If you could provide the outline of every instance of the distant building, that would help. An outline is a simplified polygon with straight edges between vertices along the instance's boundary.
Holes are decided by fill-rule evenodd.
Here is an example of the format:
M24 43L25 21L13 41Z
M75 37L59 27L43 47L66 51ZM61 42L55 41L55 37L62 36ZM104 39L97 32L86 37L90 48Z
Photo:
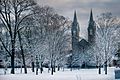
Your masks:
M86 51L90 46L95 44L95 40L96 30L95 20L94 22L93 15L92 11L91 9L89 22L88 26L87 31L88 29L88 40L82 38L81 40L79 34L80 33L80 29L79 24L77 20L76 10L74 13L74 18L72 24L71 32L72 36L72 54L75 55L82 53L84 53L84 51Z

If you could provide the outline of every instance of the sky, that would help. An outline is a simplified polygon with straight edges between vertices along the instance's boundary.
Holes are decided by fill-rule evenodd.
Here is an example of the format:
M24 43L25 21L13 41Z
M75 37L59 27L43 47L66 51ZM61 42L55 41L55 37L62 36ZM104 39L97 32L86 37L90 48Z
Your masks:
M106 12L110 12L115 16L120 17L120 0L37 0L39 5L48 5L52 7L60 14L70 19L71 20L73 20L74 11L76 10L79 24L80 26L80 37L87 38L87 31L88 23L90 15L90 11L92 8L93 12L94 20L96 20L98 15L100 15L102 13Z

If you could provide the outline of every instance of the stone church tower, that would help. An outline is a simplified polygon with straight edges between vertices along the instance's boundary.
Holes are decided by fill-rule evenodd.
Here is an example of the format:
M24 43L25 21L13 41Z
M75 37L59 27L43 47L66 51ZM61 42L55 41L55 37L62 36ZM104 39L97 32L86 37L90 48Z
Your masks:
M86 52L93 44L94 46L96 33L96 27L94 19L93 21L93 16L92 11L91 9L90 15L90 19L88 24L89 24L87 29L88 31L88 42L86 39L82 38L79 40L80 37L79 36L80 30L79 25L77 19L76 10L74 13L74 18L72 24L71 32L72 44L72 55L70 57L70 61L71 59L74 63L74 66L81 66L80 63L83 64L81 63L82 59L81 61L81 55L84 59L85 55ZM87 60L84 60L85 63ZM82 56L83 54L84 56Z
M88 25L88 40L89 44L94 44L95 43L95 39L96 29L95 21L93 19L93 14L91 9L89 24Z
M76 10L74 13L74 17L71 30L72 36L72 48L74 54L78 49L79 36L80 28L79 30L79 25L77 21Z
M72 52L75 53L79 53L80 51L80 53L84 51L82 51L83 49L86 50L88 49L90 45L94 45L95 41L96 33L96 27L95 22L93 18L93 14L91 9L90 16L90 17L87 30L88 30L88 41L84 39L84 38L79 41L80 36L79 38L80 29L79 26L77 19L76 10L74 13L74 18L72 24L71 32L72 36Z

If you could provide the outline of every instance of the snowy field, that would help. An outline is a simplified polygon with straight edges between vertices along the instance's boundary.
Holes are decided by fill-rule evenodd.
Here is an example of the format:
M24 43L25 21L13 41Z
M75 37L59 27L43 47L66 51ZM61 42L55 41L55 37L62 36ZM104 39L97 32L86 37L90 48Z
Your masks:
M108 68L108 75L105 75L103 69L102 70L102 74L98 75L100 74L96 74L98 73L98 69L83 69L70 71L69 69L65 69L65 71L62 71L62 70L58 72L58 71L52 75L49 73L48 72L47 68L46 70L45 68L43 74L40 74L40 71L39 74L40 75L35 75L35 73L31 72L31 69L28 69L28 74L23 74L25 73L20 74L20 69L16 69L16 74L11 74L7 73L11 70L9 68L6 75L4 75L4 70L2 69L0 69L0 80L115 80L114 73L114 68ZM117 78L116 80L118 80Z

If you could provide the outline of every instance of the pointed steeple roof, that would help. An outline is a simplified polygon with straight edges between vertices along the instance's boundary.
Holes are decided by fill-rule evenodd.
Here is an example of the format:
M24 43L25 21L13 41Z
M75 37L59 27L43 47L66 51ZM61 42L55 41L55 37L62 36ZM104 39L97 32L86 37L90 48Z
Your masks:
M93 15L92 10L91 8L90 17L90 21L93 21Z
M74 13L74 17L73 22L77 22L77 18L76 11Z

